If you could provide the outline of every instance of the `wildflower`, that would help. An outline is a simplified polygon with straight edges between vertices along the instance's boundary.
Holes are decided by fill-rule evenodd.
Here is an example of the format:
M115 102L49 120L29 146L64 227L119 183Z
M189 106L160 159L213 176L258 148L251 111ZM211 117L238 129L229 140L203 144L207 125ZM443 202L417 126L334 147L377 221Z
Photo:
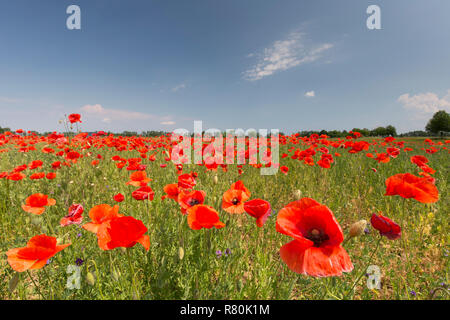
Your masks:
M381 215L381 213L378 217L376 214L373 214L371 218L371 223L373 227L374 228L379 231L382 236L386 236L388 239L393 240L400 238L401 234L401 230L400 226L388 218Z
M293 272L317 277L340 276L344 272L349 272L353 270L353 265L346 251L341 245L344 239L343 233L341 228L330 209L314 200L310 198L303 198L300 200L289 204L280 211L277 216L276 227L277 231L295 239L280 248L280 254L282 259Z
M270 203L264 200L260 199L254 199L244 203L244 210L251 216L255 218L256 218L256 223L258 227L262 227L266 221L271 211L271 207Z
M60 224L62 226L67 226L73 224L81 224L83 218L82 214L84 210L83 206L79 204L72 204L68 210L69 213L65 217L61 219Z
M187 218L189 227L194 230L199 230L203 228L209 229L213 227L217 228L217 229L225 227L225 224L219 220L219 215L216 210L211 207L206 205L201 204L192 207L187 210L188 217Z
M6 252L8 262L13 269L18 272L23 272L27 270L39 269L45 266L51 257L71 244L57 245L57 238L42 234L33 237L28 242L26 247L11 249Z
M55 199L48 198L48 196L41 193L37 193L30 196L26 199L26 204L22 204L22 209L27 212L30 213L37 215L41 215L45 211L45 207L48 206L52 206L56 204L56 203Z

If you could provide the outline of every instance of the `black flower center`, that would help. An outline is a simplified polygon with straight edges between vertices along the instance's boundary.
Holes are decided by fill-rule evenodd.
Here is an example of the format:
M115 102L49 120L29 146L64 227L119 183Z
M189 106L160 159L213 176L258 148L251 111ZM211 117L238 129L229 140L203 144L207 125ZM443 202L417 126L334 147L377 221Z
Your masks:
M314 247L320 247L322 243L328 240L329 240L329 236L326 234L321 230L315 229L310 229L312 230L308 231L306 238L314 242Z
M200 203L197 199L190 199L188 203L191 207L196 205Z
M235 197L236 198L233 198L231 202L232 202L233 205L237 205L239 203L239 199Z

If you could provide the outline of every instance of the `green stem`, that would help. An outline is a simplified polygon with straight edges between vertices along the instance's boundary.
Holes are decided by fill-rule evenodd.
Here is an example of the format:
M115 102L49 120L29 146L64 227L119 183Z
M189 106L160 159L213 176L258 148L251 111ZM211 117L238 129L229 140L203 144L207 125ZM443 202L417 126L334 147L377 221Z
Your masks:
M133 265L131 261L131 257L129 252L130 250L130 248L127 248L126 252L129 265L131 270L132 284L134 292L136 295L137 299L139 299L139 295L138 291L136 287L135 278L135 273Z
M377 240L376 248L373 250L371 255L367 263L363 269L361 273L348 292L344 297L344 299L347 299L349 295L350 295L354 288L360 280L365 273L373 258L381 242L382 238L381 234L380 237L378 241Z
M27 271L26 271L29 277L34 285L38 292L44 300L46 300L45 296L42 294L39 288L35 282L33 278L32 278L30 273L28 269Z

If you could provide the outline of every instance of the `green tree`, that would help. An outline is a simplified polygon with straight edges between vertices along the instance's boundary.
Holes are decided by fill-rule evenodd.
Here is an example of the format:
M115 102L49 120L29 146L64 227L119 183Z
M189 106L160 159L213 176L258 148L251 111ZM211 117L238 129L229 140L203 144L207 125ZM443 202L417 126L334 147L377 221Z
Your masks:
M446 132L450 132L450 115L444 110L440 110L434 114L425 127L426 131L436 134L440 132L441 131Z

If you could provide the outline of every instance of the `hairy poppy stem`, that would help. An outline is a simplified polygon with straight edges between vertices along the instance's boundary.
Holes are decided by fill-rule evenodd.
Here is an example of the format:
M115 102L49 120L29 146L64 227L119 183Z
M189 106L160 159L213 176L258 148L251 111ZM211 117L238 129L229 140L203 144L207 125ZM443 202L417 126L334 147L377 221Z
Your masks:
M41 293L39 286L38 287L34 280L31 276L30 272L29 271L28 269L27 271L26 271L29 277L37 290L40 295L41 295L42 299L46 300L45 296Z
M135 274L133 265L131 261L131 257L129 252L130 250L130 248L127 248L126 252L129 265L131 270L132 284L133 290L135 294L137 299L139 299L139 294L136 287L135 278Z
M362 277L365 273L373 258L376 252L377 251L382 239L382 238L381 234L378 241L377 240L376 248L373 250L371 255L367 263L363 269L361 273L357 279L353 284L351 288L348 292L344 297L346 300L351 293Z

